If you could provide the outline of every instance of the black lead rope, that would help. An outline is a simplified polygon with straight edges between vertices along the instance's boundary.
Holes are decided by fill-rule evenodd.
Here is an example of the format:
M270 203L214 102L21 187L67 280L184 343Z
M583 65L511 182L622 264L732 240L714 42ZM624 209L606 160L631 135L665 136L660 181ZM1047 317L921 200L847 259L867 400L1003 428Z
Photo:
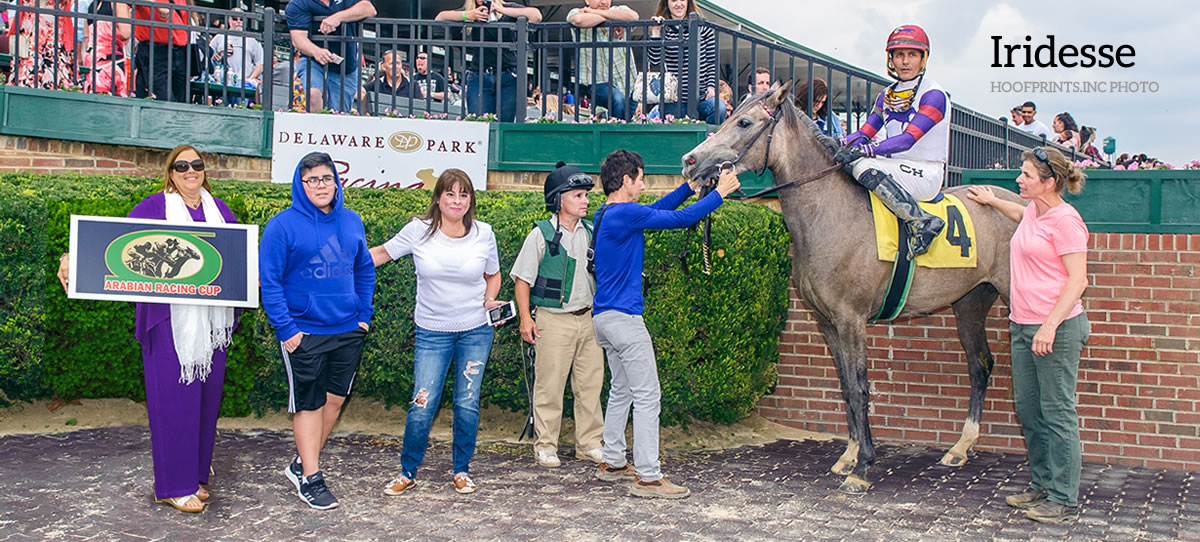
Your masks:
M704 229L701 249L703 266L701 271L706 275L711 275L710 247L711 243L711 227L712 221L711 214L704 218ZM689 227L685 237L684 247L679 255L684 272L688 273L687 257L690 255L689 247L692 233L696 230L698 224L694 224ZM701 188L699 196L701 199L709 194L715 189L713 179Z

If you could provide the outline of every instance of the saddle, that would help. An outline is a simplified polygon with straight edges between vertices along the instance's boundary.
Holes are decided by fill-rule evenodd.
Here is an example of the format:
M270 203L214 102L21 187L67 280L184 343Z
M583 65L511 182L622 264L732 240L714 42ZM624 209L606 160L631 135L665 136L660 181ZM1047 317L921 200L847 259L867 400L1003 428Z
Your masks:
M907 256L909 230L903 221L899 219L872 193L870 197L876 237L876 246L879 260L894 262L891 278L880 309L870 320L875 321L889 321L894 319L903 311L916 266L931 268L974 268L977 264L977 256L975 248L975 230L970 216L962 202L955 195L941 194L932 202L918 202L922 209L945 220L946 225L926 253L909 260Z

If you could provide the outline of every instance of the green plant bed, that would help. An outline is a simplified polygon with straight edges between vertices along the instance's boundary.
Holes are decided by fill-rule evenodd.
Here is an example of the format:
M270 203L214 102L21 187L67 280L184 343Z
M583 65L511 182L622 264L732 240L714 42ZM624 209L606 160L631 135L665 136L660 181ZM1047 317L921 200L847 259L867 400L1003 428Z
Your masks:
M712 275L701 274L700 234L687 238L682 230L647 234L646 269L649 276L645 320L655 341L663 398L662 420L669 424L686 424L690 418L729 423L744 415L775 383L778 339L786 318L789 239L780 215L763 207L731 201L714 214ZM56 396L66 398L119 397L144 400L140 346L133 337L133 304L66 299L55 275L59 255L65 251L70 214L123 216L140 200L160 187L154 179L0 174L0 240L3 244L4 294L0 307L0 392L11 401ZM354 392L393 405L407 405L412 391L413 312L416 282L410 257L378 269L375 312ZM246 415L286 407L287 384L274 332L261 309L242 312L228 359L222 415ZM495 228L504 280L500 298L512 297L511 265L534 220L546 217L540 192L480 192L477 216ZM429 191L349 189L346 204L362 216L371 246L383 243L429 205ZM484 402L512 410L527 409L517 324L499 327L484 384ZM213 189L244 223L262 224L290 204L290 186L217 180ZM686 240L689 254L687 272L679 259ZM604 198L593 193L593 212Z

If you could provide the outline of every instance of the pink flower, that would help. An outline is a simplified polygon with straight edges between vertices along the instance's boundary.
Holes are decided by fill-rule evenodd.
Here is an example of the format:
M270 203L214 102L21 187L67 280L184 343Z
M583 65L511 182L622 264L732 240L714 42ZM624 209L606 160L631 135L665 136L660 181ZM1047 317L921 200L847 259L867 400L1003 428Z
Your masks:
M1116 165L1111 169L1116 170L1124 170L1127 168L1123 165L1118 165L1120 164Z

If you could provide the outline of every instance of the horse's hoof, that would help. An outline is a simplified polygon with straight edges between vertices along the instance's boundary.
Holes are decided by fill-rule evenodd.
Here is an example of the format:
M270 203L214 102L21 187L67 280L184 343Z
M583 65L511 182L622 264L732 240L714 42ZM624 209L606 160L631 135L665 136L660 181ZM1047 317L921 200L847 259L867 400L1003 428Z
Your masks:
M851 474L857 462L845 462L840 460L831 467L831 472L838 475L847 476Z
M958 454L954 452L947 452L940 461L940 464L951 467L961 467L968 461L965 455Z
M871 486L871 483L857 476L849 475L839 488L842 493L850 495L865 495Z

